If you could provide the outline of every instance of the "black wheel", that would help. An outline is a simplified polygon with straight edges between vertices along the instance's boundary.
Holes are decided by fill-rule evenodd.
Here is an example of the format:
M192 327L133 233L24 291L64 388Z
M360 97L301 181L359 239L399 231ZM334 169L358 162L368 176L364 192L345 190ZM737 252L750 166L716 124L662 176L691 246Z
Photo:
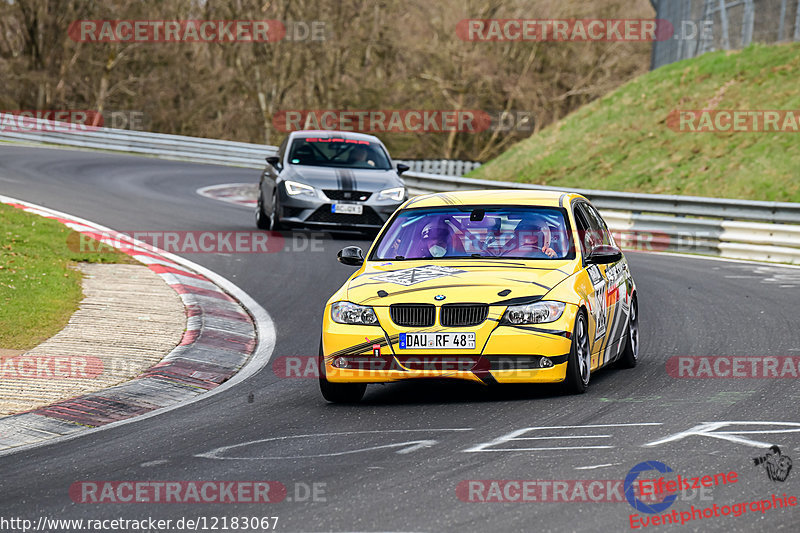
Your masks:
M256 212L256 224L258 229L265 230L271 230L271 218L264 212L261 192L259 191Z
M272 231L282 231L283 227L278 216L279 209L277 201L277 194L273 193L272 210L271 223L271 227Z
M638 302L634 295L630 305L630 310L629 321L625 336L625 347L622 352L617 365L622 368L632 368L636 366L639 356L639 337L638 314Z
M358 403L362 398L366 390L366 384L362 383L332 383L327 380L325 376L325 370L324 357L321 340L320 340L318 365L320 370L319 382L321 392L325 400L334 403Z
M591 359L587 319L583 312L579 312L575 322L572 338L572 344L569 356L564 385L565 392L572 394L580 394L585 392L589 384Z

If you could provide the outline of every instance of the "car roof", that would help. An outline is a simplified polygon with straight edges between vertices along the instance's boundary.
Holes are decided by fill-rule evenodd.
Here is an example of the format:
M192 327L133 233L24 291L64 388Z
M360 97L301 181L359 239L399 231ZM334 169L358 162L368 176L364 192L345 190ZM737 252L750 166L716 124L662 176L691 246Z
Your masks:
M501 190L484 190L444 192L417 196L408 200L402 208L437 207L457 204L468 205L516 205L554 207L566 207L575 199L586 199L577 193L566 193L562 191L518 189Z
M375 136L356 132L325 130L299 130L291 132L290 137L292 138L313 136L326 138L337 137L348 139L361 140L365 140L376 143L382 144L380 140Z

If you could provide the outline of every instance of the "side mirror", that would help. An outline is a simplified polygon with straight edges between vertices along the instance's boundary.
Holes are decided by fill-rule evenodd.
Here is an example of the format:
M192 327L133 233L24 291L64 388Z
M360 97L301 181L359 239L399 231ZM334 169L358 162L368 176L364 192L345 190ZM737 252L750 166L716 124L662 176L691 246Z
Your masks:
M266 161L271 165L277 169L279 168L280 162L280 158L277 156L270 156L265 158Z
M402 163L398 163L397 166L397 170L398 174L401 174L411 169L408 165Z
M337 255L337 258L340 263L350 266L361 266L364 262L363 252L358 246L348 246L339 251Z
M589 264L611 264L620 261L623 257L620 249L614 246L606 245L597 246L587 257L585 261Z

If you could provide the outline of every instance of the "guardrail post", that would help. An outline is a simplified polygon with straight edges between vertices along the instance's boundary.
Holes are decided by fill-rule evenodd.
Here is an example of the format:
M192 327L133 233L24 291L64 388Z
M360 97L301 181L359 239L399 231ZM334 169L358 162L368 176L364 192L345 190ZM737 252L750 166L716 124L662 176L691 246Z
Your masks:
M753 0L744 0L744 14L742 26L742 47L748 46L752 42L754 23L754 7Z
M800 0L798 0L794 31L794 40L796 41L800 41Z

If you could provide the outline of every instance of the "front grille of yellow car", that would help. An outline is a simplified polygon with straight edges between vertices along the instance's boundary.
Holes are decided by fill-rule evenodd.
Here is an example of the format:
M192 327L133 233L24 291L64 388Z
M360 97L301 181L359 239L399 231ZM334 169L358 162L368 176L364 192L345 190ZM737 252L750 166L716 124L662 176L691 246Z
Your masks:
M444 304L441 309L440 322L442 326L449 327L461 327L476 326L484 322L488 316L489 306L486 304Z
M399 326L410 327L429 327L434 325L435 321L435 306L431 304L395 304L390 306L390 315L393 322Z

